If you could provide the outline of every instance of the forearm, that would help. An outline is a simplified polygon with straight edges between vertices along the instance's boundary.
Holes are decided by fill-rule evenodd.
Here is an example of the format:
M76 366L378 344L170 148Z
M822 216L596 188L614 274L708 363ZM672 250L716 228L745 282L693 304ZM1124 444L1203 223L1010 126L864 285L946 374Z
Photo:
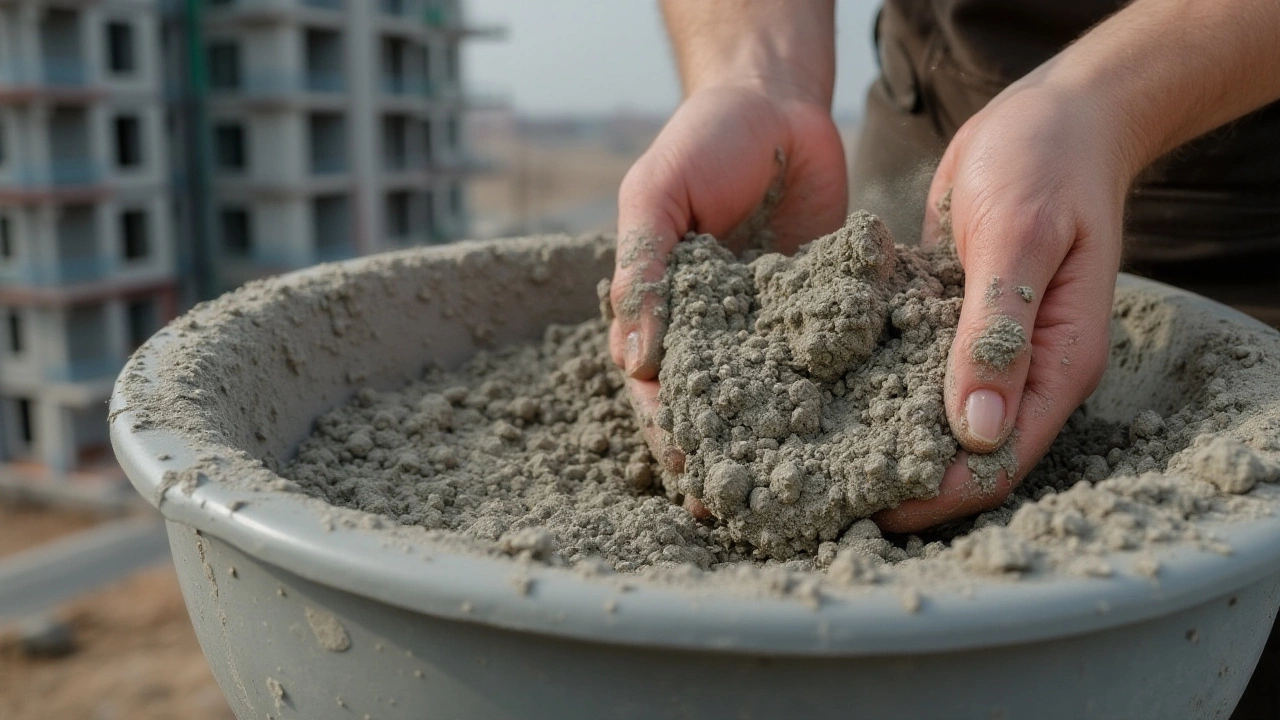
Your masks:
M1074 86L1115 129L1119 149L1131 177L1165 153L1206 132L1280 98L1280 3L1270 0L1135 0L1033 73L1048 81Z
M833 92L835 68L834 0L663 0L662 7L686 97L699 89L716 85L760 84L772 93L792 93L799 99L829 107Z

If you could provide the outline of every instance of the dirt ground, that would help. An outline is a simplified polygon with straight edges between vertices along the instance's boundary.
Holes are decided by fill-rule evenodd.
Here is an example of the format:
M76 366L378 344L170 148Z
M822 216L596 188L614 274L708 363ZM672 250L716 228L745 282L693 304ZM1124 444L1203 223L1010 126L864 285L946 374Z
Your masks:
M100 521L101 517L90 512L80 512L52 509L37 505L5 501L0 503L0 557L20 552L65 535L88 528Z
M6 720L48 720L59 717L92 720L235 720L199 649L181 596L175 572L168 564L140 573L62 607L56 615L71 625L78 648L69 656L52 659L28 659L16 645L12 633L0 633L0 716Z

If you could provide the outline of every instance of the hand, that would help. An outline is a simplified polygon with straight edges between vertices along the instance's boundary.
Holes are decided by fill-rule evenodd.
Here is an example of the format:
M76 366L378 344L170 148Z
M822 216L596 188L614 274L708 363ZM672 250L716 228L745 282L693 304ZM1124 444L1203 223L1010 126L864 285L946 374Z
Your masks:
M1018 464L1012 478L1002 475L991 491L976 486L962 456L945 474L939 498L907 502L874 518L885 530L908 532L999 505L1044 453L1069 415L1093 390L1104 371L1108 350L1108 323L1120 253L1123 203L1130 181L1150 162L1198 135L1280 98L1280 4L1266 2L1189 4L1178 0L1134 0L1025 78L1010 86L963 126L946 151L931 188L924 238L938 237L937 203L950 186L952 226L966 275L966 297L949 363L945 395L950 427L965 450L986 452L1008 440ZM1030 339L1031 351L1023 353L1002 373L972 362L971 349L990 317L1003 314L1017 320ZM997 275L1002 293L988 305L985 292ZM1036 295L1026 304L1012 289L1028 285Z
M960 445L969 452L990 452L1009 442L1017 472L1000 474L994 487L985 489L971 476L964 451L946 472L938 498L908 501L873 518L885 531L910 532L998 506L1044 454L1067 419L1097 386L1108 361L1110 311L1120 259L1123 206L1138 154L1125 144L1123 129L1086 93L1053 84L1037 72L1010 86L961 128L944 154L931 186L923 238L936 241L942 233L938 203L950 188L950 220L961 262L965 269L965 298L949 359L944 393L949 424ZM975 344L993 319L1002 316L1015 320L1030 341L1005 369L994 367L974 355Z
M644 284L662 279L670 250L688 232L710 233L720 238L746 240L734 231L761 220L774 234L774 250L791 253L801 244L837 229L845 218L847 183L843 146L826 105L789 87L752 82L704 87L691 94L622 182L619 199L618 260L611 288L611 302L615 316L609 337L613 361L626 371L631 397L655 456L673 473L683 470L683 457L651 420L658 404L658 375L666 320L653 312L661 299L644 290ZM760 207L770 189L781 192L771 207Z

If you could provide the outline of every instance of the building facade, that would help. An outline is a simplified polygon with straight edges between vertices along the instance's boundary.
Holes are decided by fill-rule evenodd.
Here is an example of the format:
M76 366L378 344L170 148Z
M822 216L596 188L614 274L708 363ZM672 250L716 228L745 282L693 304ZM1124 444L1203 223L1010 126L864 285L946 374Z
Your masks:
M176 312L176 279L170 212L162 79L157 71L157 15L154 2L143 0L103 0L85 3L11 0L0 4L0 316L4 329L0 350L0 455L11 471L60 477L81 470L114 468L107 442L106 403L114 377L130 352Z
M476 104L460 84L460 44L468 38L500 35L500 29L469 27L454 0L0 0L0 336L0 479L120 477L108 447L106 402L116 375L131 351L188 303L236 287L249 279L371 252L455 239L468 233L466 179L482 167L467 150L462 114Z
M223 0L209 3L203 18L211 191L210 244L219 290L237 286L250 278L360 254L455 239L468 233L465 179L479 167L467 151L461 115L475 102L462 91L459 52L465 38L497 34L497 30L468 26L455 0Z

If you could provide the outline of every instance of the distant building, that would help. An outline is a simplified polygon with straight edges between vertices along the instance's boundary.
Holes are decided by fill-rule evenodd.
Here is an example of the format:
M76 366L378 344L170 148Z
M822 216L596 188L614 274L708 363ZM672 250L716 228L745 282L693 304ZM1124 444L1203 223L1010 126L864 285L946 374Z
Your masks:
M234 287L253 277L371 252L456 239L468 233L466 179L478 166L467 151L461 116L471 102L461 87L459 53L463 38L501 32L466 25L457 0L237 0L209 3L203 19L211 166L211 252L219 289Z
M53 3L36 0L11 0L0 4L0 323L0 456L15 471L60 477L80 469L114 467L107 444L106 402L113 380L128 354L174 313L177 283L170 220L162 83L157 64L155 3L142 0L104 0L88 3Z
M119 477L107 445L106 399L126 356L186 304L261 276L386 249L454 240L469 233L466 180L483 166L467 151L462 114L477 103L460 85L460 45L466 38L501 35L501 29L468 26L456 0L0 0L0 367L0 481L98 474Z

